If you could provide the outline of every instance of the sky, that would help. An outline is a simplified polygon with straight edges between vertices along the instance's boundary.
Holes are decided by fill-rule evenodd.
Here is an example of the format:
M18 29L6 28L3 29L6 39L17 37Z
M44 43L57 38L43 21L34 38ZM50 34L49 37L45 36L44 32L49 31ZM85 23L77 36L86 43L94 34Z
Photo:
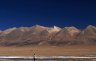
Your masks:
M89 25L96 25L96 1L92 0L0 0L0 29L2 30L12 27L30 26L36 25L36 24L44 26L49 26L47 27L53 26L55 25L64 28L62 27L69 26L74 26L78 28L84 28Z

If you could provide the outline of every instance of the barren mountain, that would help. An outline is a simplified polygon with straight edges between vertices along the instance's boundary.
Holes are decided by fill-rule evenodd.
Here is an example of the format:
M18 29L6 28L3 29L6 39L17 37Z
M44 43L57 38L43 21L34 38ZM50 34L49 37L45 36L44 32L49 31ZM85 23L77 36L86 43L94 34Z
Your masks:
M96 44L96 27L91 25L87 26L89 27L85 27L87 28L83 30L78 37L78 41L84 44Z
M14 28L16 27L12 28L2 31L0 31L0 45L8 46L15 45L68 45L83 44L96 44L96 27L91 25L90 25L83 30L82 31L72 26L73 27L68 27L60 28L56 26L52 27L46 27L38 25L34 25L36 26L28 27L24 27Z
M25 32L28 32L29 28L23 27L19 27L21 28L16 28L8 29L1 33L0 37L1 39L0 45L11 45L12 44L13 45L19 43L17 42L21 42L22 37Z
M62 29L60 28L55 26L53 27L48 28L41 32L41 36L42 42L39 43L39 45L41 45L45 44L49 45L49 43L56 34L57 33Z
M80 30L76 29L78 28L72 27L64 27L61 31L56 34L55 37L53 37L52 41L54 41L53 44L55 41L56 45L58 44L62 45L63 43L63 45L67 44L71 44L75 42L78 34L80 33Z

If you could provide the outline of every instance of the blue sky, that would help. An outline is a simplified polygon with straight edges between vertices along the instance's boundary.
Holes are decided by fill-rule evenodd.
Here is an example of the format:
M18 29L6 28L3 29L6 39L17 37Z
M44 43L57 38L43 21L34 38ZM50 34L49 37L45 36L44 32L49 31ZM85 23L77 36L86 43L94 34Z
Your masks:
M31 26L37 24L45 26L53 26L55 25L60 27L69 26L74 26L78 28L84 28L88 25L95 25L96 23L96 1L88 0L0 0L0 29L2 30L12 27L28 26Z

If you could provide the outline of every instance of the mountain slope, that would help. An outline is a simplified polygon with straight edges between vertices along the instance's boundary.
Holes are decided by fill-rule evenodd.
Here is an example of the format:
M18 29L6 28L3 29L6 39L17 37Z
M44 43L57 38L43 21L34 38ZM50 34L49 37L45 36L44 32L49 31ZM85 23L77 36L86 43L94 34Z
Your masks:
M83 45L89 44L87 45L92 44L90 45L96 44L96 27L91 25L88 26L83 30L82 31L72 26L73 27L68 27L60 28L56 26L52 27L46 27L38 25L34 25L36 26L29 27L25 27L13 28L7 29L3 31L0 31L0 45L5 46L20 45L57 45L55 46L62 45L70 45L85 44Z
M96 44L96 27L91 25L87 26L89 27L85 27L87 28L83 30L78 37L78 41L81 41L81 43L88 44Z
M80 30L76 29L78 28L72 27L64 27L61 31L57 33L53 39L54 43L55 41L57 46L57 44L70 44L75 42L78 34L80 33Z

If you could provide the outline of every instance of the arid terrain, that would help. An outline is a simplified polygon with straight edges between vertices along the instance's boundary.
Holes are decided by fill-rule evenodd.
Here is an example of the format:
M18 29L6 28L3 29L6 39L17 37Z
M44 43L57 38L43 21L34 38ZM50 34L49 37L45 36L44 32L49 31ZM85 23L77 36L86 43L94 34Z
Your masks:
M95 50L96 46L86 46L88 47L84 46L66 46L62 47L58 46L60 47L57 47L53 46L55 47L50 46L46 46L44 47L45 46L41 46L37 47L39 46L35 47L37 46L33 47L35 46L31 47L30 46L24 47L25 46L21 47L17 47L13 46L15 47L0 47L0 54L1 56L6 55L7 56L8 55L15 56L13 55L18 56L32 56L34 54L39 55L43 56L41 55L46 56L57 56L61 55L59 56L71 55L75 55L79 56L84 55L95 55L96 53L96 48Z
M90 25L86 27L87 28L80 30L82 29L77 29L76 27L70 26L72 27L67 27L61 28L56 26L50 27L46 27L38 25L35 25L31 27L23 27L15 28L11 28L1 31L0 32L0 55L10 55L21 56L19 55L24 56L32 56L33 54L40 55L49 56L53 56L57 55L56 56L60 55L60 56L64 55L62 56L69 55L95 55L96 53L96 26L94 26Z
M96 45L96 26L94 26L90 25L85 28L86 29L80 30L82 29L77 29L76 27L70 26L72 27L67 27L61 28L56 26L50 27L46 27L38 25L35 25L31 27L27 27L11 28L7 29L3 31L0 31L0 46L23 46L30 45L31 47L31 45L35 46L33 45L38 46L59 46L63 45L62 46L68 45L72 46L70 45Z

